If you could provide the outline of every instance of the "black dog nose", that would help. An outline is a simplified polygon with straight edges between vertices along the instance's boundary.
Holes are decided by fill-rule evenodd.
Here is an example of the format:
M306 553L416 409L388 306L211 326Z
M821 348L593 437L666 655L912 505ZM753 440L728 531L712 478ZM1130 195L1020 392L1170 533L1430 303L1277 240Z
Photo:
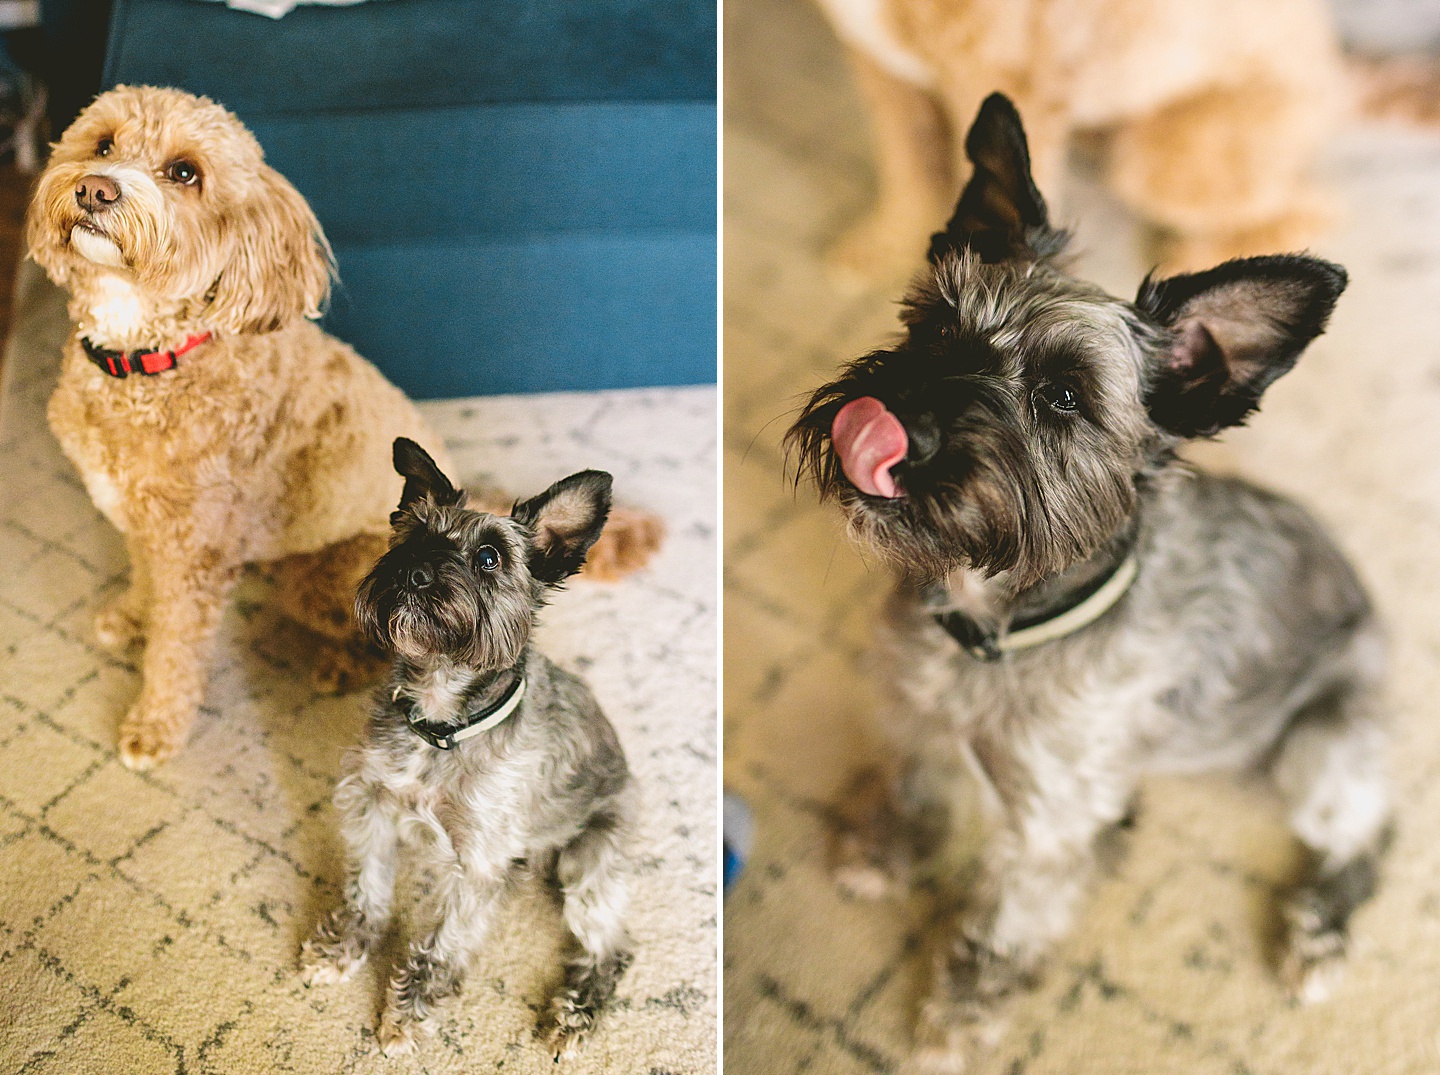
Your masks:
M117 183L109 177L91 174L81 179L74 190L77 203L88 212L93 213L112 206L120 199L121 193Z
M907 418L903 421L909 442L906 458L907 463L919 466L929 462L938 452L941 446L942 438L939 423L933 415L921 414L911 418Z
M429 566L421 564L412 568L409 573L409 581L411 586L416 589L426 589L434 583L434 572Z

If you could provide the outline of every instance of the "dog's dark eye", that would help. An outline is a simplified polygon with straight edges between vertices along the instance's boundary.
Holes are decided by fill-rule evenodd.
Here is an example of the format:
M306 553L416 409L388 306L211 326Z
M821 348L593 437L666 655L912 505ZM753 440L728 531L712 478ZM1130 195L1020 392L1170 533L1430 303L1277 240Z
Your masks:
M114 145L113 138L105 137L99 140L97 144L96 151L97 156L104 157L109 155Z
M171 181L185 185L193 185L199 180L199 170L189 161L179 160L171 163L166 170L166 175Z
M1038 395L1054 410L1062 412L1073 412L1077 410L1080 402L1078 393L1070 386L1055 382L1048 382L1040 387Z
M477 565L484 571L493 573L500 565L500 556L497 550L492 546L487 545L480 548L475 555Z

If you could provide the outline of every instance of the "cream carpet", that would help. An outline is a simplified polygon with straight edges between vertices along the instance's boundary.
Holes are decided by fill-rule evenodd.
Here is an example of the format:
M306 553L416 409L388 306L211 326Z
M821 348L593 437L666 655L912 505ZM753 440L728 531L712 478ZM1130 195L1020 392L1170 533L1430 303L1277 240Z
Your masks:
M1379 897L1357 917L1351 972L1331 1003L1302 1009L1287 1002L1268 969L1271 897L1299 865L1275 804L1264 790L1220 779L1158 780L1147 786L1130 855L1099 888L1039 993L1026 1001L984 1071L996 1075L1396 1075L1440 1070L1440 720L1440 307L1440 136L1356 126L1334 142L1323 169L1351 207L1349 221L1320 249L1353 273L1330 332L1272 392L1252 427L1229 439L1229 452L1252 477L1302 498L1332 527L1372 587L1393 634L1394 770L1401 825ZM864 120L830 31L814 8L798 0L732 0L726 15L725 779L750 799L757 817L756 851L725 907L725 1069L740 1075L883 1073L898 1070L928 969L927 899L867 904L842 900L824 872L827 813L853 771L874 756L863 653L876 599L886 582L845 544L835 517L783 483L779 438L798 399L846 360L881 342L896 329L894 293L844 294L826 281L817 252L868 204L873 191ZM1085 272L1115 290L1132 295L1144 268L1130 221L1082 178L1074 195Z
M557 1069L530 1031L558 978L559 922L548 896L533 885L514 901L436 1036L416 1058L384 1062L373 1037L383 983L384 960L341 988L305 990L294 971L297 946L335 899L343 868L330 797L339 757L361 734L365 696L319 697L308 688L307 641L269 610L261 582L249 581L225 627L204 711L187 750L150 775L127 772L113 754L116 723L138 689L137 668L96 648L90 624L96 603L123 584L126 569L120 539L92 508L42 418L67 326L61 296L29 264L22 268L0 412L0 1071L76 1075L544 1071L703 1075L716 1067L715 390L704 388L461 400L424 405L468 480L485 474L517 493L536 491L572 470L592 465L614 471L619 498L662 513L671 534L651 569L617 586L576 583L546 610L540 645L559 662L586 675L618 730L643 791L642 848L633 919L638 959L621 984L619 1004L582 1058Z

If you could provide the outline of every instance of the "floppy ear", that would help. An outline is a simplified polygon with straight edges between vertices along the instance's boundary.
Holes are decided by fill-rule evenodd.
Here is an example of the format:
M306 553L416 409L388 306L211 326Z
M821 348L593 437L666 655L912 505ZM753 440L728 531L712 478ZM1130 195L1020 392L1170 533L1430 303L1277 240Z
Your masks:
M993 93L984 101L966 137L966 152L974 171L945 230L931 237L930 260L937 261L946 251L971 249L987 264L1063 246L1065 235L1050 228L1046 204L1031 175L1028 145L1021 120L1012 102L1001 93Z
M1146 397L1152 420L1160 427L1183 437L1207 436L1242 422L1258 406L1261 395L1277 379L1291 369L1306 346L1322 333L1348 278L1343 267L1304 255L1276 255L1233 260L1207 271L1160 280L1146 279L1141 286L1136 305L1173 333L1168 346L1161 354Z
M268 332L301 318L318 318L326 305L335 271L333 252L316 217L306 201L285 178L266 165L261 165L253 187L232 220L232 252L216 283L209 311L212 322L235 333Z
M610 510L612 478L606 471L585 470L562 479L534 498L515 505L511 516L534 531L530 569L533 576L550 585L555 585L579 571L590 548L600 536Z
M399 437L393 443L393 461L395 470L406 479L398 510L391 515L391 524L395 523L401 513L413 507L416 502L429 496L438 505L459 505L465 502L465 491L456 489L435 463L431 456L417 443L407 438Z

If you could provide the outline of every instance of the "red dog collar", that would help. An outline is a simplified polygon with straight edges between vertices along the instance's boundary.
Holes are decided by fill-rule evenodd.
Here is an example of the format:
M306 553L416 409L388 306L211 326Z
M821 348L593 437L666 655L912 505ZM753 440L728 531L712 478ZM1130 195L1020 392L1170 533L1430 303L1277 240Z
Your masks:
M86 354L95 365L112 377L123 378L132 373L153 375L175 368L178 357L209 340L212 334L208 332L190 335L181 346L172 350L122 352L101 348L82 335L81 341Z

